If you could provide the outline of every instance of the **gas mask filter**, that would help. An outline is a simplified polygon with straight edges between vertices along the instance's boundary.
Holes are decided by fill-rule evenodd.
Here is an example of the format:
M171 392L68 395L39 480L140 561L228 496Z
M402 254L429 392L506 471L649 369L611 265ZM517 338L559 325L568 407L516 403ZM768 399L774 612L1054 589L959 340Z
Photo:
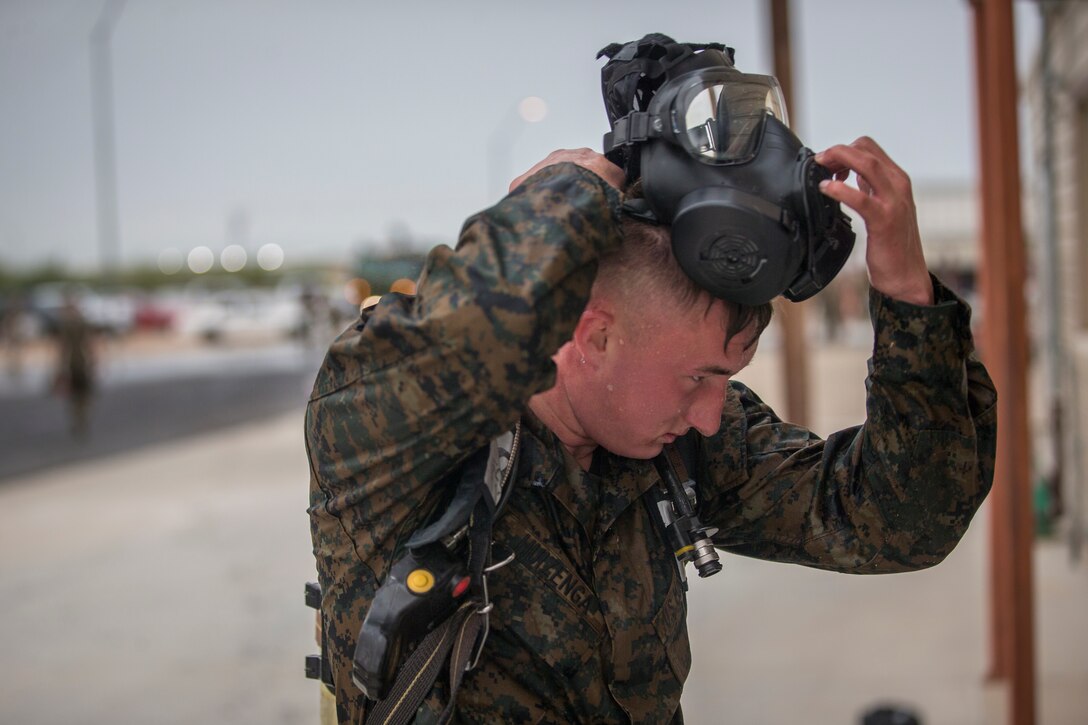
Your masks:
M795 302L809 298L835 278L851 252L855 238L849 220L837 202L821 194L817 185L832 176L790 130L779 85L774 77L741 73L733 65L733 50L717 44L681 44L657 33L625 45L612 44L597 55L610 58L602 70L602 89L612 131L604 136L605 156L625 169L629 183L641 178L643 198L625 201L624 212L651 222L671 225L673 251L684 272L714 297L745 305L760 305L781 294Z

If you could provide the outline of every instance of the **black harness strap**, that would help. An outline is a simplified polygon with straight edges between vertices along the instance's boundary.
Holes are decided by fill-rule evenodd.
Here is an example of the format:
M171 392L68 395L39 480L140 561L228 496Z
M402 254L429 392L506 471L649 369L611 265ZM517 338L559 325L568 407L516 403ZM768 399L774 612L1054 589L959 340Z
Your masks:
M377 704L367 717L366 725L406 725L414 719L419 705L430 691L447 661L450 666L450 699L438 722L448 723L455 709L456 693L467 670L475 643L483 627L482 620L488 616L480 613L477 601L473 600L462 605L455 614L427 635L402 666L401 673L388 696Z
M442 725L449 722L455 711L457 692L466 674L477 662L489 632L489 614L494 605L489 600L486 574L512 561L513 556L497 564L491 562L494 523L510 495L512 478L516 474L517 456L520 445L521 425L519 421L508 444L510 451L502 451L501 437L469 458L462 473L451 509L433 524L417 532L408 543L409 547L422 546L459 535L466 525L469 551L468 571L475 595L421 640L417 647L401 666L389 694L377 704L366 720L366 725L403 725L413 720L420 704L431 690L443 666L449 664L449 700L438 721ZM506 456L505 463L498 461L504 452Z

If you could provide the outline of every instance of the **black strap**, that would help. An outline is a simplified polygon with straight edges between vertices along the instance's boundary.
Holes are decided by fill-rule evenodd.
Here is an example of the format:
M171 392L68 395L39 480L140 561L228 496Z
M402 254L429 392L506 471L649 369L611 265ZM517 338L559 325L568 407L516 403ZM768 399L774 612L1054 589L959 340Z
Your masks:
M462 465L455 492L447 508L439 519L425 528L415 531L406 544L408 548L417 549L438 541L450 535L467 524L470 516L479 503L486 488L483 483L485 470L490 449L489 445L481 448L470 456Z
M457 691L461 684L486 616L479 611L479 602L474 600L465 603L453 615L427 635L403 665L390 694L376 705L366 720L366 725L406 725L414 719L418 708L433 686L443 665L450 659L450 685L449 702L439 719L439 723L448 723L454 712Z
M634 111L616 121L613 130L604 136L604 146L606 152L620 146L625 146L643 142L660 135L660 131L654 127L653 118L648 112Z
M696 467L695 458L695 441L685 436L665 447L665 452L677 473L679 479L683 482L695 480Z
M666 449L674 466L682 480L689 479L697 482L703 476L699 468L699 442L700 434L696 431L692 430L669 445Z
M471 664L470 659L482 644L479 639L487 636L487 621L488 613L474 610L460 629L453 643L453 648L450 658L450 668L449 672L450 680L449 701L438 721L439 725L445 725L451 720L456 708L456 696L465 675L469 670Z
M488 488L483 478L492 446L486 446L469 458L462 472L454 504L462 506L471 501L471 517L462 509L455 517L445 516L425 530L416 533L408 545L423 537L436 540L452 532L452 522L468 523L469 573L474 591L482 595L482 600L475 597L461 606L452 616L425 636L413 652L401 666L389 695L378 703L365 724L399 725L411 722L420 704L432 688L444 664L449 661L450 686L448 702L438 721L442 725L449 722L455 712L457 692L467 671L474 666L489 632L489 614L492 607L487 593L486 572L504 566L507 561L491 566L492 533L495 520L510 496L518 463L521 429L520 419L514 430L507 467L502 477L497 501L482 492Z

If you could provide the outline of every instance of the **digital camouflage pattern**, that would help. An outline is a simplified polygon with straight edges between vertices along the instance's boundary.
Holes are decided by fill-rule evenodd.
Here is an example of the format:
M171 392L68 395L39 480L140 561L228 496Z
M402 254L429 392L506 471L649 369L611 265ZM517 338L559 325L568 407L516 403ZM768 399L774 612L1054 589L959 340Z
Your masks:
M333 343L314 387L306 418L306 438L311 467L309 510L341 722L361 722L366 702L349 678L355 642L366 609L397 550L438 504L441 478L462 459L521 418L524 424L514 492L495 528L495 558L516 554L515 561L490 577L492 631L479 666L467 675L458 696L457 717L462 722L680 722L680 693L690 665L685 594L671 553L639 497L658 481L651 462L620 458L598 449L590 472L582 471L551 432L527 411L526 401L555 382L551 355L569 338L587 301L599 256L619 244L619 194L591 173L570 163L543 169L498 205L467 221L456 251L442 246L431 252L415 298L390 295ZM720 529L714 542L727 551L846 572L873 573L918 569L936 564L955 546L990 487L995 445L995 393L987 375L972 353L968 308L936 283L937 305L925 309L873 294L870 305L877 336L868 381L867 423L822 439L781 420L746 387L734 382L727 395L722 429L697 445L701 520ZM415 721L430 722L444 700L442 677Z

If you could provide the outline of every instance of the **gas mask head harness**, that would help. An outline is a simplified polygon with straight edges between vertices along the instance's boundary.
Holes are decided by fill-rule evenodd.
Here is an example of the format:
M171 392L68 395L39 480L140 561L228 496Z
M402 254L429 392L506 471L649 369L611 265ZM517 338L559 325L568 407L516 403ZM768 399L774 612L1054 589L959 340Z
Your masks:
M664 35L650 34L638 41L607 46L597 54L609 59L602 69L602 91L612 131L604 136L605 157L624 168L629 184L641 178L644 198L625 201L624 212L650 222L671 225L673 251L684 272L713 296L744 305L760 305L781 294L795 303L812 296L831 281L849 257L856 236L838 203L819 192L818 184L832 175L813 160L813 153L789 130L785 106L776 78L742 73L733 66L734 50L723 45L679 43Z

